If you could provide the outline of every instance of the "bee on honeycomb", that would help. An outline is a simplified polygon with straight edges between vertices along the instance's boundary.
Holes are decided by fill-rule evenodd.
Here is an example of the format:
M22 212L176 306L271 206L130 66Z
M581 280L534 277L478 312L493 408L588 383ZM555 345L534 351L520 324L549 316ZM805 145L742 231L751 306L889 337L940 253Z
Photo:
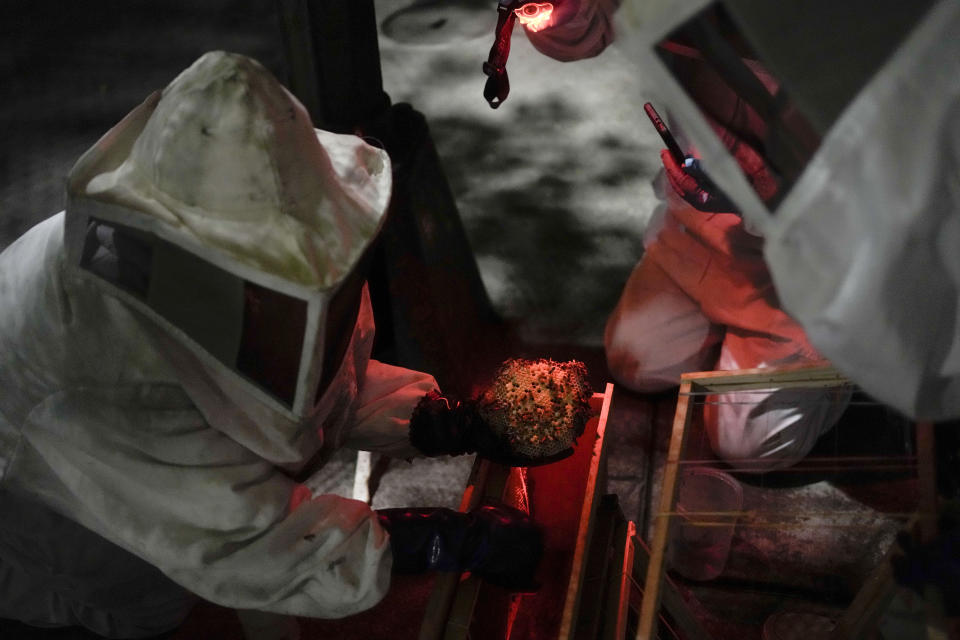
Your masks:
M551 456L570 448L582 432L590 413L589 399L592 394L587 378L587 367L580 361L559 362L548 359L527 360L523 359L509 359L500 366L492 383L479 398L479 412L495 433L506 438L513 452L536 459Z

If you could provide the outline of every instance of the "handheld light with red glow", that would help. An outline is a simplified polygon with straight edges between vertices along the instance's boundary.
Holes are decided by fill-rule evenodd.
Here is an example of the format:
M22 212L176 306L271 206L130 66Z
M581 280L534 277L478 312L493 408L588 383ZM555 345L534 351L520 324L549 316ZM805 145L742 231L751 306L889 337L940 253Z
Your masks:
M530 2L514 10L518 20L523 27L533 32L537 32L549 26L554 8L553 4L548 2L542 3Z

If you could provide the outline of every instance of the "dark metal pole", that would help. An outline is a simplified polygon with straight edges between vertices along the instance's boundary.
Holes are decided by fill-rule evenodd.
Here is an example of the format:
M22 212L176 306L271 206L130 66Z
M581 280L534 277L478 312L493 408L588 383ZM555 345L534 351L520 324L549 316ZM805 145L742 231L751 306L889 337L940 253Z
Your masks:
M379 359L434 374L445 390L466 392L479 376L498 362L507 346L502 323L491 306L424 116L406 104L392 105L382 86L377 23L372 0L279 0L280 20L288 70L287 86L309 110L316 127L336 132L357 134L387 150L393 163L394 181L390 210L365 274L370 285L378 333L373 355Z
M359 126L378 117L390 107L390 99L383 90L375 12L372 0L279 0L280 16L289 75L288 86L307 108L313 118L315 126L332 132L351 133Z

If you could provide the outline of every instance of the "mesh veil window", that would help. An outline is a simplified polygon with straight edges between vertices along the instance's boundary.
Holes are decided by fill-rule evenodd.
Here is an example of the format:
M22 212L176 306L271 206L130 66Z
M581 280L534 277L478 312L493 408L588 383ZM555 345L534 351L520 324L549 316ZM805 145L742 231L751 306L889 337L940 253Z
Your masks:
M741 164L748 181L771 211L784 199L817 151L821 141L840 114L906 36L932 2L927 0L911 3L898 0L813 0L788 6L767 0L726 0L714 2L672 31L656 48L656 53L708 121L733 135L724 140L729 150L735 144L747 144L763 159L765 172L776 184L776 190L760 187L756 168L749 170Z
M149 233L101 220L91 219L86 233L80 266L108 281L140 301L181 331L224 365L239 373L290 408L294 402L307 321L307 302L261 286L234 275L177 246Z

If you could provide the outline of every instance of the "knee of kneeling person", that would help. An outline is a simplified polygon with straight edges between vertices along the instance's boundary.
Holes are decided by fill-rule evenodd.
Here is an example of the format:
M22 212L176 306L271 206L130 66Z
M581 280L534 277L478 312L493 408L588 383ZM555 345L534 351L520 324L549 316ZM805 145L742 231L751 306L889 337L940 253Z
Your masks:
M646 364L654 360L653 353L647 353L649 348L639 341L628 339L609 322L604 337L605 356L609 372L616 382L634 391L642 393L659 393L678 385L680 371L655 371Z
M642 363L642 359L635 354L625 350L613 350L607 349L606 356L608 370L615 381L623 386L640 393L658 393L670 389L678 384L676 378L646 370Z

